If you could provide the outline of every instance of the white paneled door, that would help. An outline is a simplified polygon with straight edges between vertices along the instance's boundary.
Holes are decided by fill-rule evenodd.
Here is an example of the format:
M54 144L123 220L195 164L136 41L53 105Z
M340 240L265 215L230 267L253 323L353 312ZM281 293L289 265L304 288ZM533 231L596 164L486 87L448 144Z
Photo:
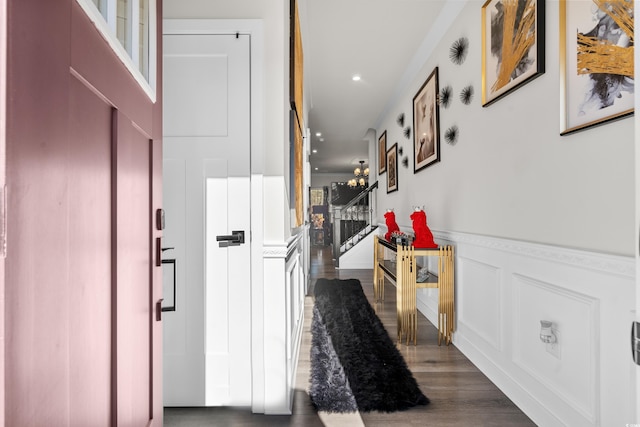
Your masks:
M251 406L250 207L250 35L184 34L164 34L164 201L166 224L163 246L165 259L175 259L176 293L173 299L172 271L165 270L165 304L175 303L175 311L164 311L164 406Z

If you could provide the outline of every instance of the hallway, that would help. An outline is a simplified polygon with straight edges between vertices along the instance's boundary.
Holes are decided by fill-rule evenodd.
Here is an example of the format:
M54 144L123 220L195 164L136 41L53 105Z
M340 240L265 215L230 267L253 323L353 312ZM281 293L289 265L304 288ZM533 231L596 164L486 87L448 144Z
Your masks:
M432 401L429 405L395 413L360 413L364 426L461 426L465 425L486 426L536 426L533 422L525 415L453 345L438 347L437 342L437 329L419 314L417 346L397 345L423 392ZM311 405L307 392L310 367L310 328L313 299L307 295L305 302L305 326L303 334L297 373L297 382L292 416L275 416L252 414L250 409L210 408L164 408L164 425L170 427L221 426L321 426L325 425ZM333 266L330 247L311 247L310 296L313 291L313 285L317 278L354 278L360 280L367 298L373 302L372 270L336 270ZM395 303L395 286L385 286L385 302L373 305L391 337L395 339L396 322ZM340 422L339 418L329 417L330 426L335 421ZM342 427L354 424L341 423Z

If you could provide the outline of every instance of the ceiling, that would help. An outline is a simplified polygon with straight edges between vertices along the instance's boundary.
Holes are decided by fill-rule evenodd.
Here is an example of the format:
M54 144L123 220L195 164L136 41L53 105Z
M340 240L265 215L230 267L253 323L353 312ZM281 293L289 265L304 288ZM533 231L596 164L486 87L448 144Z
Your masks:
M311 173L352 173L359 160L368 161L368 143L364 138L368 131L377 127L403 89L402 84L416 53L428 43L430 30L438 27L437 22L446 0L298 0L304 55L304 82L310 110L307 125L311 131L311 149L318 151L310 155ZM361 81L352 81L353 74L361 75ZM315 136L318 131L322 137Z

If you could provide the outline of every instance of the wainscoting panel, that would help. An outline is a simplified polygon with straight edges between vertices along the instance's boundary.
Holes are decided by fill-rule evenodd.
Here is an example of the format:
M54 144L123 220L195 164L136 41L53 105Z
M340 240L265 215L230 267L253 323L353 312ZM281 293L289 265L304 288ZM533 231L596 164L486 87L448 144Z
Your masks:
M635 295L635 264L632 258L462 233L434 231L434 236L439 244L455 245L456 321L453 343L497 385L537 424L543 426L607 426L622 425L635 422L635 385L629 340L629 334ZM432 323L437 324L437 290L419 290L418 308ZM551 321L558 340L556 345L543 343L539 337L541 320Z
M464 289L458 292L458 326L467 328L469 332L477 334L479 338L483 339L497 351L501 351L502 314L503 304L501 303L502 291L501 269L497 266L478 261L465 257L457 257L457 273L460 277L457 283L464 284ZM483 301L483 304L478 304L477 301Z
M264 273L264 303L263 307L264 319L264 414L291 414L296 374L304 317L304 298L307 280L302 257L307 240L303 237L308 231L304 226L297 235L293 236L286 242L265 242L263 249Z
M513 308L514 312L513 349L513 362L531 376L551 390L565 402L592 423L597 420L595 403L599 388L598 384L599 360L598 300L566 289L560 286L539 281L533 278L514 274L512 280L514 292ZM554 344L546 344L538 340L529 339L540 333L540 320L548 320L552 322L552 328L559 341Z

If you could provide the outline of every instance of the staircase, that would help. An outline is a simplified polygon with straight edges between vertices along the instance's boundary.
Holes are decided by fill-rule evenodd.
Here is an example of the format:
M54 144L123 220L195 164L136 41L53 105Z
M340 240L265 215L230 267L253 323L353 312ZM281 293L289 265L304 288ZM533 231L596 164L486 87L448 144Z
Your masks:
M339 260L340 256L347 252L365 237L378 227L373 224L374 212L373 207L376 206L376 201L378 182L375 182L351 200L348 204L334 209L333 218L333 256L336 261L336 266L339 266Z

